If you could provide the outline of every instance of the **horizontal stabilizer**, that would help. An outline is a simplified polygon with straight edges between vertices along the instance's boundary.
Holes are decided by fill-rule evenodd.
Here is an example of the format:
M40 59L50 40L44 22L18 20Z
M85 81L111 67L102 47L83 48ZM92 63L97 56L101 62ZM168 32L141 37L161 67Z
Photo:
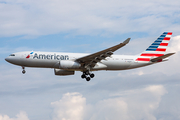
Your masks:
M167 54L166 54L162 56L155 58L154 58L149 61L156 62L164 60L163 59L168 57L176 53L169 53Z

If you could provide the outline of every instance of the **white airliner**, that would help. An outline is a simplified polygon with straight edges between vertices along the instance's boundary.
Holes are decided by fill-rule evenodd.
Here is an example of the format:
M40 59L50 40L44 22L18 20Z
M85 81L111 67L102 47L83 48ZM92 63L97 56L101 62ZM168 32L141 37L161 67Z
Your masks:
M25 72L25 67L29 67L50 68L54 68L54 71L55 75L62 75L60 76L69 75L74 75L75 71L79 71L83 72L82 76L81 77L86 79L88 81L95 76L92 72L93 71L104 70L123 70L136 68L145 66L161 62L168 60L167 56L168 57L174 54L175 53L166 53L166 50L172 34L172 32L164 32L161 36L154 41L146 50L138 55L113 55L113 52L126 45L130 41L130 37L123 42L119 44L109 48L92 54L78 53L73 53L51 52L37 52L35 51L19 52L11 54L9 57L5 58L6 61L13 64L17 65L22 66L23 72L22 70L23 75L26 71Z

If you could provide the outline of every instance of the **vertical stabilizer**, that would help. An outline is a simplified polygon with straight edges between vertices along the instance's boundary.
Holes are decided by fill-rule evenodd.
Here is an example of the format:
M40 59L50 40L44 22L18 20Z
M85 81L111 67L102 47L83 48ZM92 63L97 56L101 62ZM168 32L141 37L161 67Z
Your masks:
M158 57L163 56L166 52L167 47L171 37L172 33L173 32L165 32L158 38L156 38L158 39L154 41L145 51L141 53L139 57L135 60L138 61L150 61L150 58L154 57Z

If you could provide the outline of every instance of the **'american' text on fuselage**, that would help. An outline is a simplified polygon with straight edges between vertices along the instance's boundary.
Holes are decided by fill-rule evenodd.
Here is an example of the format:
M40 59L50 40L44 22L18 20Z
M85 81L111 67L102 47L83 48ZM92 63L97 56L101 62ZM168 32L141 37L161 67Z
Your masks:
M59 55L53 54L55 55L47 54L48 55L43 54L39 54L39 55L36 53L35 52L33 59L45 59L54 60L52 59L57 60L69 60L69 56L67 55Z

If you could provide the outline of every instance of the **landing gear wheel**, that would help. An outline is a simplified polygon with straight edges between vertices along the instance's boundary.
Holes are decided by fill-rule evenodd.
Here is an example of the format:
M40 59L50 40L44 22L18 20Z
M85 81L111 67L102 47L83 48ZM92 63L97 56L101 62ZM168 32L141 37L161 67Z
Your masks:
M83 78L86 78L86 76L87 75L83 74L82 73L81 78L85 79Z
M92 73L91 74L89 70L85 71L83 71L83 75L82 73L81 78L84 79L85 77L86 81L90 81L92 77L93 79L95 75Z
M92 72L92 74L90 74L90 77L93 78L95 76Z
M87 76L86 81L90 81L90 77L88 77Z
M26 67L22 66L22 70L23 68L22 73L25 74L26 73L25 68Z
M21 72L24 74L27 72L24 70Z
M86 75L89 75L89 71L87 71L83 73Z

